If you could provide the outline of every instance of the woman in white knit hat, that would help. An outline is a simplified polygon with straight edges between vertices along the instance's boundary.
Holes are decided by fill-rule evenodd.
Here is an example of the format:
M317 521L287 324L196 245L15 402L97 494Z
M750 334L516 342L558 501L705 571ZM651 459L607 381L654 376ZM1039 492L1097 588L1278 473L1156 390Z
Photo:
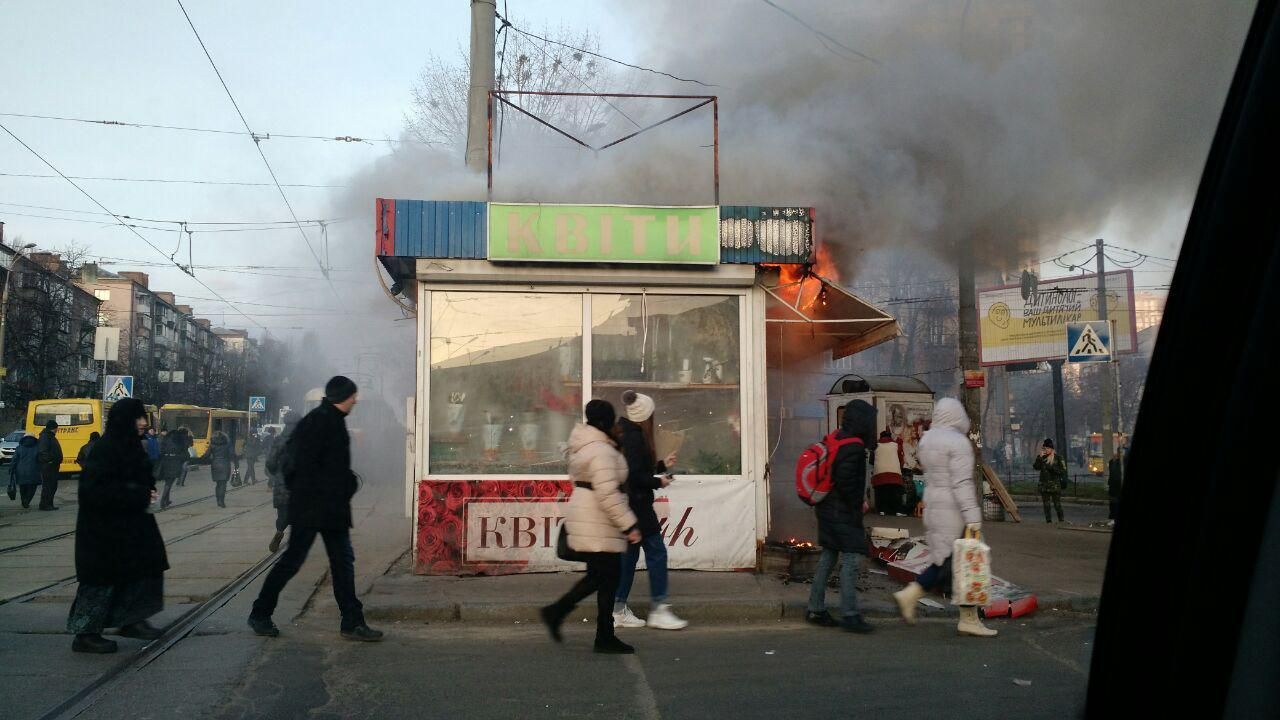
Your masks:
M675 615L667 601L668 570L667 565L667 551L654 507L654 491L668 486L671 481L670 470L677 460L675 452L660 461L656 457L653 416L656 405L651 397L628 389L622 396L624 410L616 425L617 439L628 466L626 489L632 511L636 516L642 540L638 545L630 545L622 557L622 572L614 608L614 624L618 627L648 627L667 630L681 630L689 624ZM626 604L633 583L641 547L644 551L649 577L652 605L647 620L637 617Z

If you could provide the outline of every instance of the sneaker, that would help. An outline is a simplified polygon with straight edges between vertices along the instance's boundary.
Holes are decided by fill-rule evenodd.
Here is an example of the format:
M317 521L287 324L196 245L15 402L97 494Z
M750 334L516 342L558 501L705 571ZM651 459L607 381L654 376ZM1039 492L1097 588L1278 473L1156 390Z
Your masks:
M248 619L248 624L253 630L256 635L267 637L276 637L280 634L279 630L270 617L265 618L261 618L251 615Z
M139 622L120 627L117 634L123 637L150 641L160 638L163 634L162 630L151 625L144 620Z
M269 543L269 552L274 553L278 551L284 536L283 531L277 531Z
M614 628L642 628L646 626L646 620L641 618L637 617L629 607L624 605L622 610L613 613Z
M686 628L689 623L675 615L671 609L670 605L666 603L660 603L654 607L647 619L647 626L651 628L663 630L680 630Z
M874 627L865 621L861 615L854 615L842 619L840 625L844 631L860 634L867 634L873 632Z
M73 652L99 654L106 654L115 653L119 647L115 641L105 639L99 634L81 634L76 636L73 641L72 648Z
M371 628L366 624L363 623L349 630L342 630L341 634L343 638L350 640L366 642L377 642L383 639L383 632Z
M819 613L810 611L806 611L805 619L808 623L823 627L836 627L840 624L825 610Z
M561 626L565 616L553 605L549 605L540 609L540 615L544 623L547 627L549 633L554 642L559 643L563 642L563 637L561 631Z
M627 655L635 653L635 648L621 641L615 635L605 639L597 638L594 644L593 651L600 654L606 654Z

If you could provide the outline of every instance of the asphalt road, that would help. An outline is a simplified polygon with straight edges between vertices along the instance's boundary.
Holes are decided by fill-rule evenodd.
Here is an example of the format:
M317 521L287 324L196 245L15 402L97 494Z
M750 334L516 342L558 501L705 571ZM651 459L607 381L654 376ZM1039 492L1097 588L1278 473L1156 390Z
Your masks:
M1080 715L1093 630L1089 621L1047 617L1041 620L1001 622L1002 637L990 640L957 637L951 623L927 622L913 628L889 620L878 624L874 635L860 636L794 624L699 628L677 633L640 630L625 634L641 651L631 658L591 654L591 626L569 628L565 645L553 645L539 626L473 627L456 624L387 627L389 638L379 645L344 643L329 629L300 629L267 645L242 684L213 715L220 718L381 718L396 717L539 718L838 718L853 717L900 718L1062 718Z

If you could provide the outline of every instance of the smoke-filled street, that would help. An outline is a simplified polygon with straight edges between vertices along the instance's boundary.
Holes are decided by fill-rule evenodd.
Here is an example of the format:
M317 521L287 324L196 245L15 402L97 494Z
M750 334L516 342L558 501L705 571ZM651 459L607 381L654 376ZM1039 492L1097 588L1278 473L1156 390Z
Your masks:
M1014 717L1280 717L1274 647L1278 468L1262 433L1274 413L1277 246L1274 183L1280 0L712 0L498 0L38 2L13 0L0 8L9 62L0 64L0 664L3 718Z

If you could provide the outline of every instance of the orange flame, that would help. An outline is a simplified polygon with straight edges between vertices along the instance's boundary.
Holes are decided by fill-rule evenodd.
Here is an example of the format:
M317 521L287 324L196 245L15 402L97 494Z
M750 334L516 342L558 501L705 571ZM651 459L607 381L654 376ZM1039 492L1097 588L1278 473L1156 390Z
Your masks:
M827 291L822 279L834 282L838 280L838 270L833 256L828 246L819 243L815 248L811 263L801 264L782 264L766 265L766 267L776 267L779 271L779 286L777 292L786 301L794 304L799 300L799 310L810 310L816 305L825 306L827 301Z

